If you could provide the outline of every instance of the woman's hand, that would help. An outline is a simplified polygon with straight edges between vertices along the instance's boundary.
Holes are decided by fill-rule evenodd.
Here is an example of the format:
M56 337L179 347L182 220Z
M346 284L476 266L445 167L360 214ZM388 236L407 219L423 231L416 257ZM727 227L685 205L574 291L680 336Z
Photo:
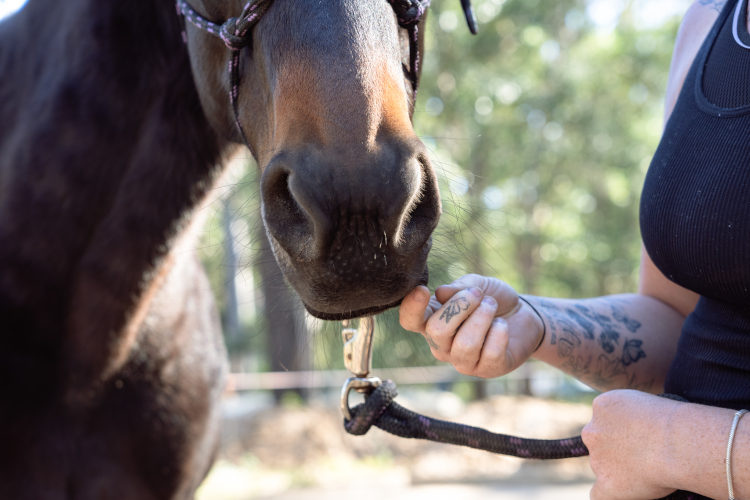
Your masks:
M667 449L669 424L670 418L680 403L661 397L633 390L614 390L599 395L593 402L593 416L582 432L582 438L590 453L590 465L596 476L596 481L591 491L591 500L610 499L651 499L662 498L675 490L668 486L670 479L665 467L670 457L663 455Z
M400 322L405 329L420 333L425 337L436 359L451 363L459 372L469 375L489 378L506 374L516 368L528 358L539 344L544 326L539 318L528 305L519 300L517 293L508 284L496 279L472 274L463 277L450 284L437 287L435 295L430 296L429 290L423 286L418 287L405 297L400 307Z

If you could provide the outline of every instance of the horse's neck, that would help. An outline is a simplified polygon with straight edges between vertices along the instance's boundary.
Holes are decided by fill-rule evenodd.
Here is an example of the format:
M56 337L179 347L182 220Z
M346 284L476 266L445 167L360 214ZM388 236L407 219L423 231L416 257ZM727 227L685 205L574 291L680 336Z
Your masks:
M64 350L63 368L81 380L100 376L121 358L134 334L143 305L158 279L167 251L189 213L208 187L220 150L219 142L207 125L197 97L173 5L170 0L127 2L32 0L26 11L11 20L18 25L0 28L0 47L13 47L0 50L0 202L0 310L4 331L26 336L20 348L15 340L0 339L0 346L14 341L18 350L52 342Z

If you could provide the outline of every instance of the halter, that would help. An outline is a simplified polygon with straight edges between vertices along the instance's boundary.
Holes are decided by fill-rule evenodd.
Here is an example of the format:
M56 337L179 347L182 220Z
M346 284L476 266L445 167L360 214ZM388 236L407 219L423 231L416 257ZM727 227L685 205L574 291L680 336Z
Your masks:
M237 101L241 76L239 70L240 50L252 43L252 29L271 5L272 0L248 0L238 17L231 17L220 25L204 18L188 4L187 0L176 0L177 13L196 27L220 38L231 52L228 68L230 83L229 96L235 124L245 144L250 148L239 118ZM405 69L410 81L415 99L418 85L420 62L418 46L418 25L432 0L387 0L395 12L400 27L408 31L410 51L409 67ZM476 22L469 0L461 0L462 5L470 31L476 35ZM183 41L186 42L186 36L183 30Z

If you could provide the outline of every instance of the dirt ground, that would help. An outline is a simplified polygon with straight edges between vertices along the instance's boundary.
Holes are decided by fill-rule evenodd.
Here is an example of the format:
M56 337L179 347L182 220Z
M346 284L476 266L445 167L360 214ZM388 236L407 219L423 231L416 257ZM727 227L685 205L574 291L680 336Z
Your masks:
M337 405L331 400L295 408L272 408L262 404L250 405L244 410L236 397L226 401L225 424L221 456L197 495L200 500L280 499L285 500L351 499L362 500L387 498L391 500L448 499L586 499L593 478L585 458L550 461L529 461L456 446L399 438L374 428L364 436L351 436L344 431ZM591 415L590 406L523 397L498 396L484 401L466 405L450 393L414 393L399 396L398 402L406 407L435 417L457 421L499 432L534 438L560 438L578 434Z

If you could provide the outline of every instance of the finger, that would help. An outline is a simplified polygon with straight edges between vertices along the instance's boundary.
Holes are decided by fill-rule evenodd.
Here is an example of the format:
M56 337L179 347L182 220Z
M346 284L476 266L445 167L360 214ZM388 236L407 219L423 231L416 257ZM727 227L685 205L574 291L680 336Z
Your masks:
M399 321L402 327L407 330L420 333L424 332L425 326L427 319L434 311L430 306L431 297L428 289L424 286L418 286L405 296L399 308Z
M485 296L479 305L469 317L462 323L453 339L450 350L451 362L460 373L473 375L480 358L485 339L493 321L497 304L493 297Z
M509 366L512 366L512 355L508 352L509 336L508 323L504 318L498 317L493 320L481 351L480 357L475 370L477 376L487 378L504 375L510 371Z
M439 286L435 291L435 295L437 300L442 304L446 302L454 295L461 290L468 288L464 286L459 286L451 284Z
M482 293L478 288L474 287L457 292L428 319L425 329L429 342L430 338L434 344L430 346L445 353L450 352L451 343L458 328L477 307L481 301Z
M449 284L438 287L435 292L435 295L441 304L445 303L448 300L456 293L467 288L476 287L483 291L487 288L487 278L476 274L470 274L461 277Z
M504 282L494 279L486 293L491 295L497 300L498 304L497 315L507 317L513 314L519 310L521 306L520 301L516 292L511 286Z

